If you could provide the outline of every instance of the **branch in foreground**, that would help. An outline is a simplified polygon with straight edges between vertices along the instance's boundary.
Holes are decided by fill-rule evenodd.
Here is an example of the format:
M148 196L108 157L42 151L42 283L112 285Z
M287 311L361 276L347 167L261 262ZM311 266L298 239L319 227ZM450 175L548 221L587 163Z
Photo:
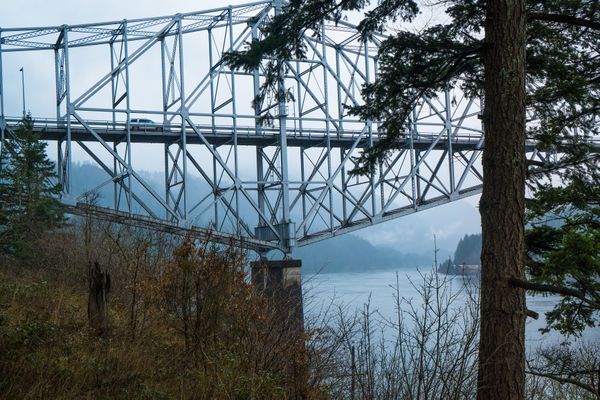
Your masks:
M600 309L600 303L586 296L585 292L577 289L560 286L534 283L513 277L510 277L509 283L517 287L532 291L539 292L553 293L565 296L569 296L577 298L581 300L589 307Z
M570 384L574 385L591 393L597 395L598 393L593 386L583 383L575 379L570 378L555 374L545 373L535 371L531 369L525 372L529 373L529 374L545 378L551 379L563 384Z
M528 15L528 19L533 20L547 21L590 28L596 30L600 30L600 23L594 21L567 15L560 14L538 13L531 13Z
M586 298L584 292L580 291L581 290L560 286L551 285L545 284L540 284L522 280L514 277L510 277L509 282L514 286L519 287L528 290L540 292L548 292L568 296L575 297L585 301L589 303L589 299Z
M526 309L526 315L531 318L537 320L539 319L539 313L536 312L532 310L528 309Z

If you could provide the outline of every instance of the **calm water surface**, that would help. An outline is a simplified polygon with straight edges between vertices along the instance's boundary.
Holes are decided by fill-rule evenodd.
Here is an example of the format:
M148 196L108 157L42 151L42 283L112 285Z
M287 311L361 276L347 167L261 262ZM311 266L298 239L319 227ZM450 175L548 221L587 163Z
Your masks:
M400 296L417 302L421 298L411 281L417 286L423 281L420 274L431 273L431 271L411 269L401 269L397 271L389 270L364 273L325 273L304 276L303 290L309 303L308 310L319 309L321 305L327 305L332 303L346 306L349 311L363 309L365 303L369 302L371 310L378 313L387 318L393 318L396 313L396 306L394 298L398 286ZM565 338L555 332L548 334L539 333L539 329L545 326L544 313L551 310L559 300L559 296L527 296L527 304L528 308L541 314L539 321L527 317L526 330L526 340L529 348L535 348L539 346L561 341ZM447 279L446 283L452 291L463 290L465 283L464 278L460 276L451 276L439 275L440 279ZM585 340L600 341L600 327L587 330L584 334ZM458 300L464 303L464 296L460 295Z

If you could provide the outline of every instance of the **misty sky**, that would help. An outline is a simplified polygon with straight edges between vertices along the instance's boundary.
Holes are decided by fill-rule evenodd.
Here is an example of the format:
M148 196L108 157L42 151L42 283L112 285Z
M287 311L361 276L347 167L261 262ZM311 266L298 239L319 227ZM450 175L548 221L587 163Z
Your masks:
M7 28L14 27L41 26L122 20L188 12L220 7L232 4L243 4L251 1L185 0L170 1L160 0L53 0L1 0L0 27ZM357 232L361 236L376 244L392 246L401 251L429 251L432 247L433 235L437 234L439 247L452 250L462 235L481 231L477 208L478 196L469 199L442 206ZM4 78L7 115L19 115L21 108L19 63L10 59L4 59ZM38 72L34 63L26 68L27 73L26 78L28 109L51 116L53 110L44 108L37 111L35 92L34 88L52 85L47 76Z

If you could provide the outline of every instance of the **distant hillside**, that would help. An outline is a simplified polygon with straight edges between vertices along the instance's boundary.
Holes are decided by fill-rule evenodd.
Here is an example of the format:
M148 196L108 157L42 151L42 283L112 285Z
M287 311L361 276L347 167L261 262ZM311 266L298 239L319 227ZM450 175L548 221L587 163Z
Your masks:
M459 265L480 265L480 260L482 244L482 238L481 234L475 234L471 235L465 235L459 242L455 251L454 256L454 264Z
M474 234L470 235L466 234L459 242L455 251L453 258L449 258L441 264L438 269L440 272L452 274L455 273L454 267L464 265L480 265L481 261L480 260L482 244L482 238L481 234Z
M429 267L433 265L433 254L419 254L403 253L391 248L374 246L366 240L351 234L347 234L297 249L294 253L294 257L302 259L302 268L304 273L313 273L320 272L324 273L343 272L363 272L373 270L424 267Z

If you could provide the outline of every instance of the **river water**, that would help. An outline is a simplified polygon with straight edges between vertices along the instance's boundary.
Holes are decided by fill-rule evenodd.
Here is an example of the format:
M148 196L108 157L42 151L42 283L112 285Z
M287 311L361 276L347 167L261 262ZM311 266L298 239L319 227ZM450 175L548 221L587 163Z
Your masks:
M400 269L396 270L385 270L366 273L324 273L313 275L307 275L303 277L303 288L305 300L308 304L306 312L310 313L332 304L344 306L348 311L361 310L368 301L370 311L386 318L394 319L396 313L395 293L406 299L411 299L417 305L422 304L421 297L416 289L423 280L422 275L431 274L432 271L412 269ZM527 308L540 314L538 321L527 317L526 328L526 344L529 349L565 341L565 337L556 332L543 334L538 330L545 326L544 313L551 310L559 300L559 296L531 296L527 295ZM439 279L453 292L460 291L457 301L458 305L466 299L464 284L474 285L465 281L472 278L457 276L448 276L439 274ZM583 337L586 341L600 341L600 328L585 330Z

